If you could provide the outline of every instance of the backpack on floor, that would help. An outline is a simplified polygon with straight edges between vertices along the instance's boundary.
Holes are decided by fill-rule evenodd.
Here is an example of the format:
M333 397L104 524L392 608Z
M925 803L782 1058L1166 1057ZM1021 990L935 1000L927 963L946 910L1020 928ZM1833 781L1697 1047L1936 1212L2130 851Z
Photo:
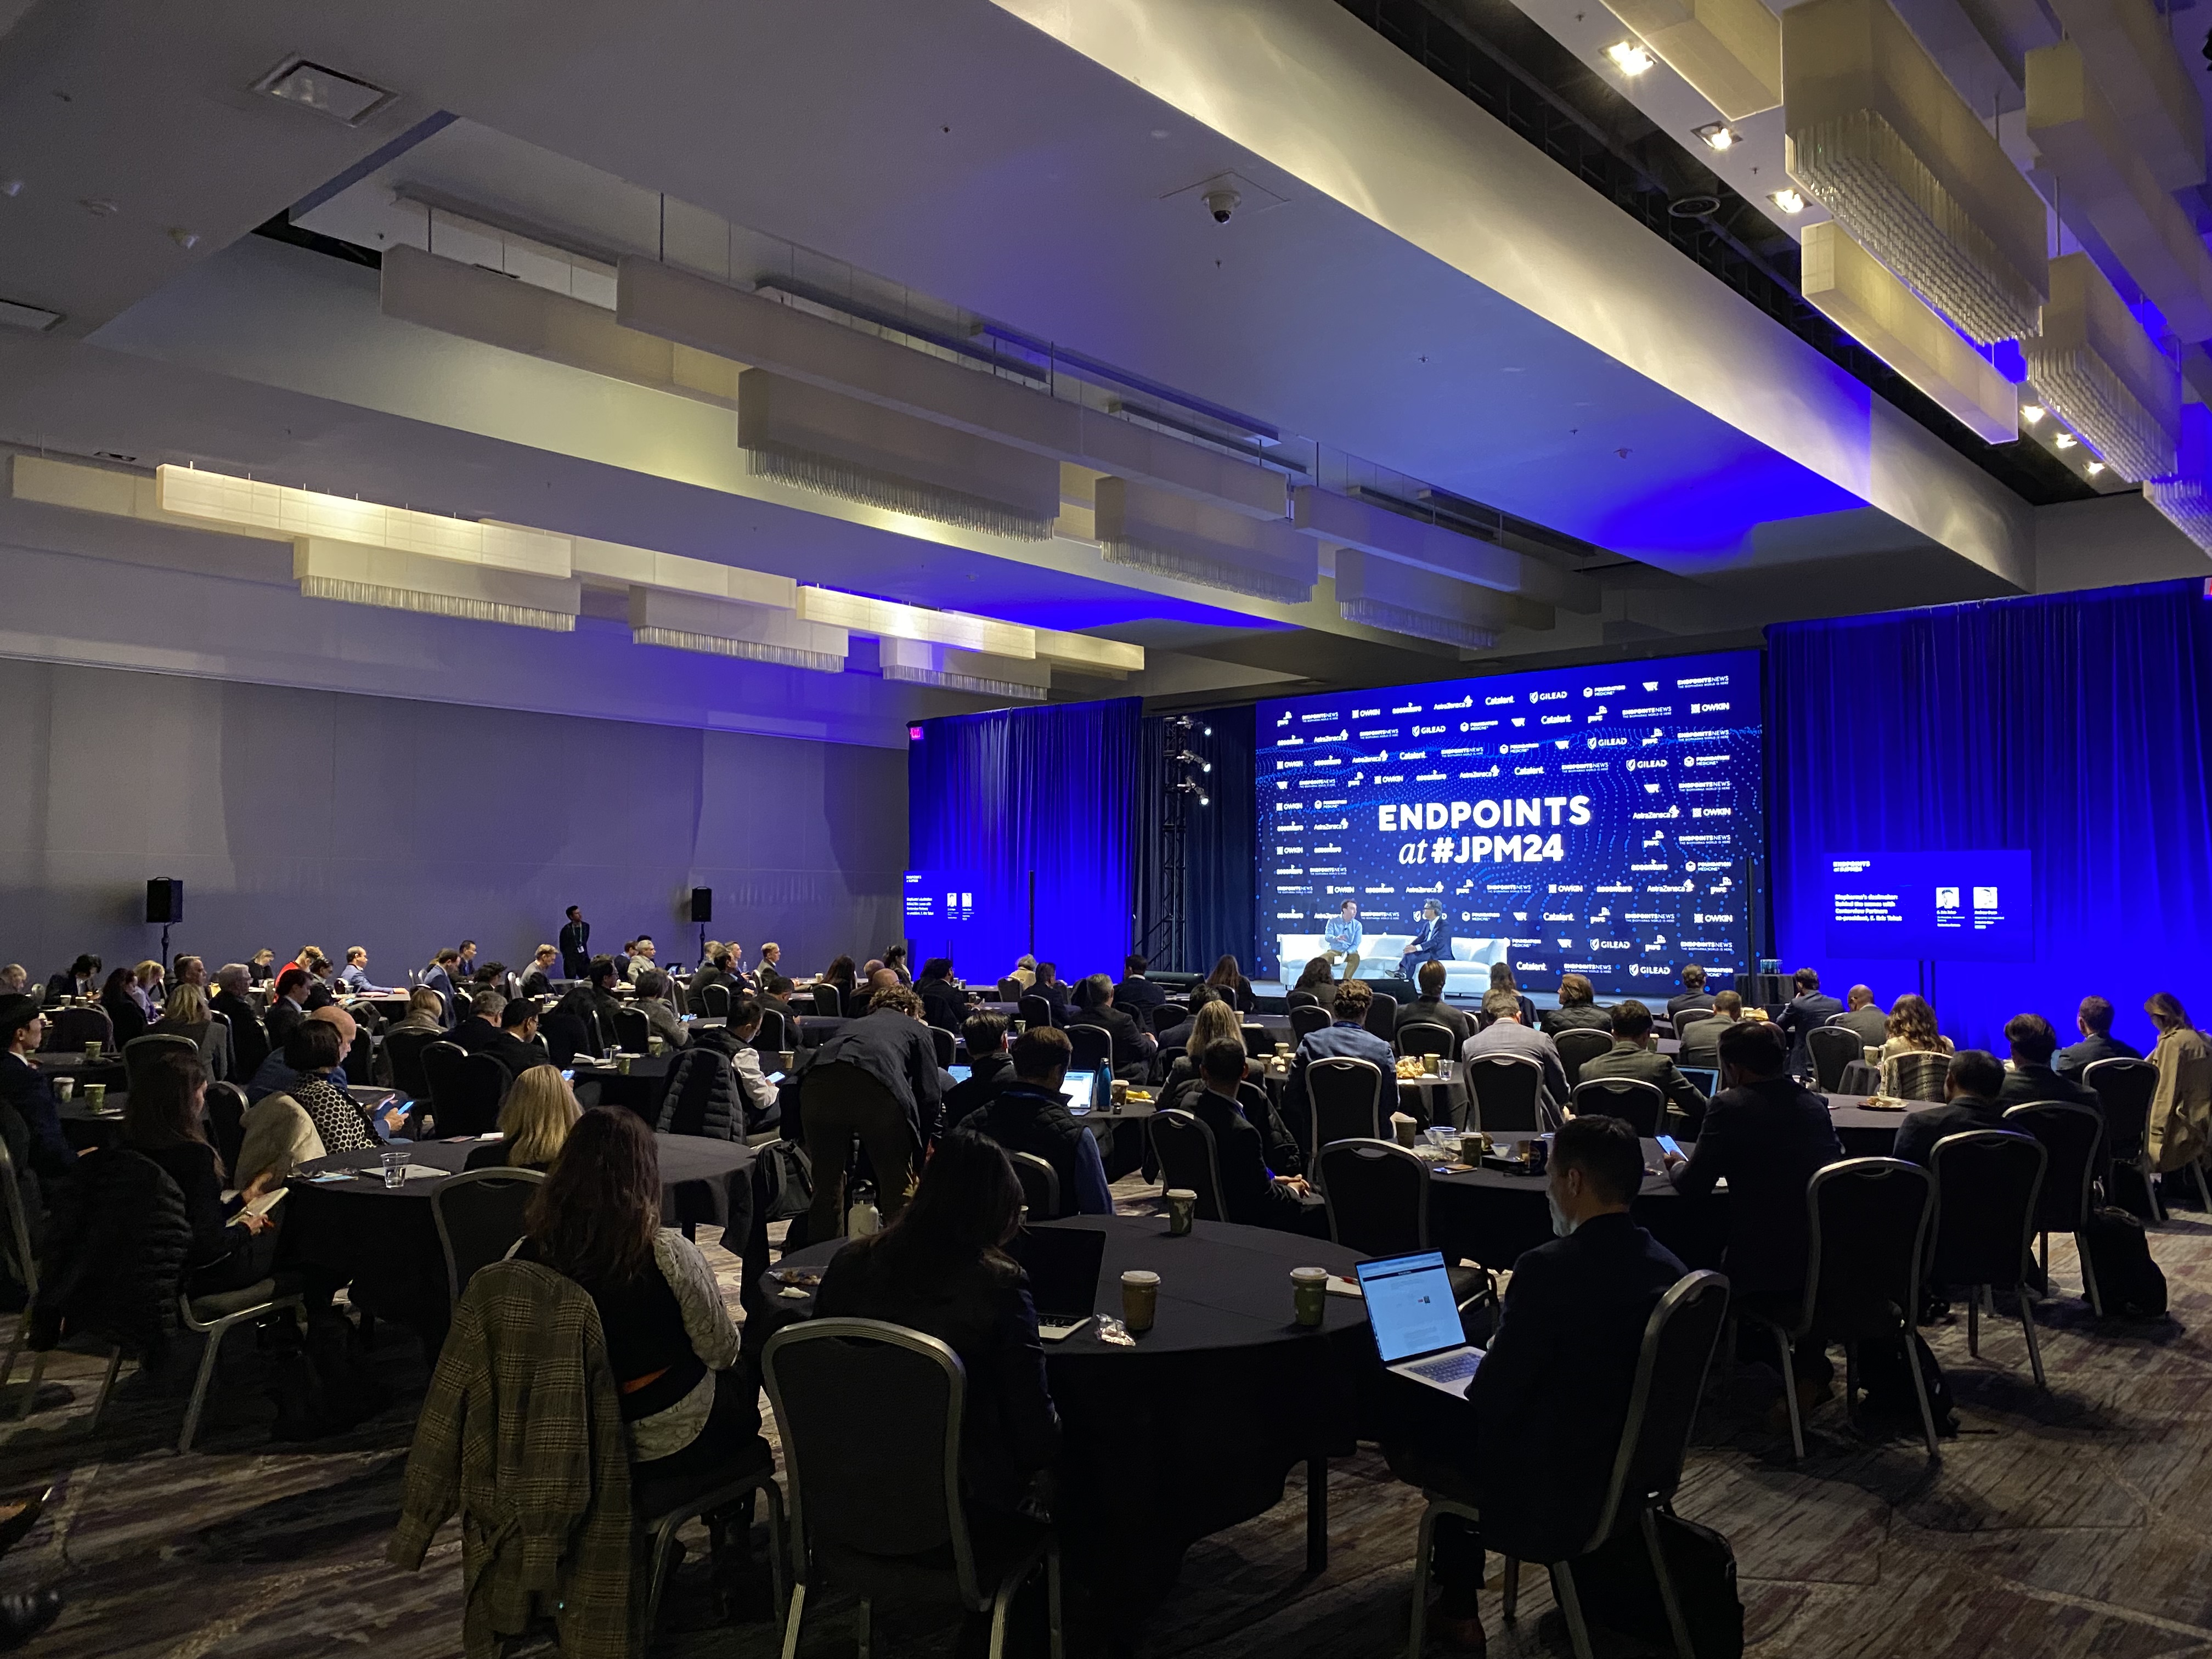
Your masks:
M1744 1649L1743 1610L1737 1591L1735 1559L1726 1538L1712 1529L1662 1510L1656 1522L1670 1579L1697 1659L1740 1659ZM1574 1584L1588 1621L1674 1652L1673 1637L1640 1525L1631 1525L1598 1550L1572 1564Z
M811 1161L803 1146L795 1140L780 1139L763 1144L757 1155L759 1175L758 1192L765 1221L787 1220L806 1214L814 1199Z
M1856 1345L1857 1376L1864 1396L1863 1412L1897 1425L1910 1425L1916 1434L1920 1431L1918 1401L1905 1364L1908 1348L1920 1371L1933 1420L1941 1437L1956 1433L1955 1401L1941 1366L1917 1329L1910 1332L1908 1340L1868 1340Z
M2143 1223L2127 1210L2116 1207L2091 1207L2085 1218L2082 1239L2106 1316L2142 1319L2164 1318L2167 1311L2167 1289L2165 1276L2149 1255Z

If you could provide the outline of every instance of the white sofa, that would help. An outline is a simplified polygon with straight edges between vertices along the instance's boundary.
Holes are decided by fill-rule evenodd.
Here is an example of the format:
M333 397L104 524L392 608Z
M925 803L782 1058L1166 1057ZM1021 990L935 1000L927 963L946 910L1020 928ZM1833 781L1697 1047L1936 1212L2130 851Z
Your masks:
M1451 960L1446 963L1446 994L1480 995L1489 988L1489 966L1506 959L1510 940L1504 939L1454 937ZM1358 979L1371 980L1395 977L1398 961L1411 943L1411 934L1369 931L1363 939ZM1324 937L1317 933L1278 934L1279 972L1285 987L1294 983L1307 961L1324 951Z

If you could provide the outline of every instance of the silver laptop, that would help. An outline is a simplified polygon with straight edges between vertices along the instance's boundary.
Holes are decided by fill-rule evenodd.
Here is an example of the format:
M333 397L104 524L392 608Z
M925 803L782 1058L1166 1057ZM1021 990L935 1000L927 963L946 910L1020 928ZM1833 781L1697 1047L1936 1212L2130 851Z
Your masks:
M1462 1400L1483 1358L1483 1351L1467 1343L1443 1257L1439 1252L1431 1251L1357 1264L1356 1272L1382 1361L1389 1370Z

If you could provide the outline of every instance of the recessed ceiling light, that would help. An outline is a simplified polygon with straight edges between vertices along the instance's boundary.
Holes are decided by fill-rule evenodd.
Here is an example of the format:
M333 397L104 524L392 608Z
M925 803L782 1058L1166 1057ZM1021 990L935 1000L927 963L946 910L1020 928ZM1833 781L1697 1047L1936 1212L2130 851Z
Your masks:
M1640 43L1631 40L1622 40L1606 48L1606 55L1623 74L1631 76L1641 76L1650 69L1655 60L1649 50Z
M2093 460L2087 463L2085 469L2089 477L2095 477L2106 470L2105 463Z
M83 209L95 216L112 216L118 211L118 204L112 199L101 198L88 198L80 199L80 204Z
M1802 212L1806 205L1805 198L1794 188L1786 188L1771 193L1770 199L1784 214L1794 216Z
M201 240L200 234L182 227L172 227L167 234L180 248L188 251L196 248Z
M40 307L0 300L0 326L16 328L33 331L43 331L62 319L62 313Z
M19 179L0 179L0 197L14 198L21 192L23 187L23 181Z
M2060 432L2054 437L2054 444L2057 448L2063 451L2075 447L2079 441L2070 433Z
M2047 411L2042 405L2028 404L2021 405L2020 412L2022 419L2027 424L2033 426L2038 423L2045 417Z
M1737 140L1737 136L1730 127L1723 122L1715 122L1693 129L1694 134L1711 149L1717 152L1724 152L1731 149Z
M257 91L333 118L348 126L356 125L396 98L397 94L305 59L291 58L255 84Z

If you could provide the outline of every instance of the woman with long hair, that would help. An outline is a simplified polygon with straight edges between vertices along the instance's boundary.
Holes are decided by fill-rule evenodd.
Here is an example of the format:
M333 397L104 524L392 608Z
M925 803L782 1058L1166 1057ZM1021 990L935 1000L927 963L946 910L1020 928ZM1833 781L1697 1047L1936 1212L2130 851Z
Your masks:
M1333 964L1326 954L1310 958L1291 989L1285 995L1285 1007L1306 1006L1327 1006L1328 990L1334 982Z
M223 1081L229 1073L229 1048L226 1032L215 1024L208 996L201 986L190 981L177 983L169 992L160 1018L150 1029L152 1032L182 1036L196 1044L211 1080Z
M1159 1098L1165 1106L1188 1109L1185 1097L1205 1087L1199 1061L1210 1044L1224 1041L1243 1045L1242 1017L1224 1000L1212 1000L1200 1007L1194 1018L1185 1052L1171 1064ZM1261 1133L1267 1164L1278 1174L1298 1174L1303 1172L1303 1155L1265 1088L1265 1062L1247 1056L1244 1088L1240 1091L1240 1103L1246 1117Z
M527 1207L518 1258L547 1266L579 1285L596 1304L630 1447L633 1485L740 1474L768 1464L772 1455L758 1431L757 1383L738 1363L739 1340L710 1267L695 1244L660 1223L661 1182L655 1139L632 1111L617 1108L583 1112Z
M114 1031L114 1042L118 1048L147 1032L149 1022L136 994L136 978L132 969L119 966L108 974L99 993L99 1005L108 1015Z
M1538 1024L1536 1010L1531 1000L1521 993L1509 962L1500 960L1489 966L1489 990L1493 993L1502 990L1514 994L1519 1000L1522 1024L1534 1028Z
M1920 995L1910 993L1899 996L1885 1022L1887 1038L1880 1051L1880 1060L1886 1060L1897 1054L1910 1052L1954 1052L1953 1042L1939 1034L1930 1005Z
M1252 988L1242 972L1238 959L1233 954L1223 953L1205 981L1206 986L1218 992L1233 1002L1239 1012L1248 1013L1253 1012L1255 1006Z
M224 1199L226 1173L220 1156L206 1139L201 1122L208 1075L197 1054L163 1044L137 1067L125 1100L124 1139L125 1146L159 1164L181 1189L192 1237L185 1261L185 1290L194 1297L245 1287L268 1277L276 1245L275 1215L249 1213L246 1202L261 1197L270 1183L268 1175L258 1176L240 1194Z
M848 1014L859 1012L853 1006L856 998L856 963L848 954L841 954L834 959L820 977L836 988L844 1011Z
M896 1221L878 1234L854 1240L836 1253L815 1298L817 1316L881 1319L939 1338L954 1349L967 1371L967 1398L961 1445L963 1497L1003 1512L1019 1509L1036 1475L1048 1467L1058 1451L1060 1424L1046 1382L1043 1353L1025 1275L1004 1249L1021 1224L1022 1192L1006 1156L994 1140L960 1133L940 1139L911 1201Z
M558 1067L548 1063L527 1067L517 1075L500 1106L497 1122L501 1139L477 1146L468 1155L465 1168L507 1167L550 1171L581 1112L570 1085Z
M2150 1059L2158 1067L2158 1082L2150 1109L2146 1146L2154 1168L2162 1174L2179 1170L2202 1158L2212 1144L2212 1046L2192 1025L2182 1004L2171 994L2160 991L2148 998L2143 1007L2160 1035Z

